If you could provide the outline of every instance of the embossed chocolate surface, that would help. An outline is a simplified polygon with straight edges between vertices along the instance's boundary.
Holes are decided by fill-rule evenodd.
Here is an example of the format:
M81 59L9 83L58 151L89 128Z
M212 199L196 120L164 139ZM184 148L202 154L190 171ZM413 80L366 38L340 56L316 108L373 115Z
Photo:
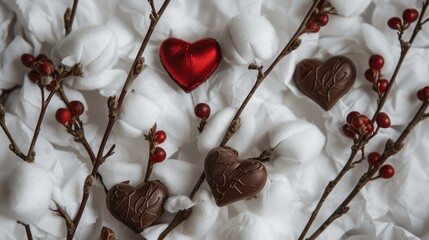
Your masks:
M322 62L316 59L306 59L300 62L297 66L294 75L295 84L302 93L309 97L327 111L331 109L339 99L349 91L353 84L356 78L356 68L351 60L343 56L336 56L330 58L324 62Z
M108 192L106 200L107 208L114 217L138 234L146 228L152 225L161 215L163 211L163 204L168 196L168 189L159 181L149 181L141 184L136 187L129 185L128 182L121 183L114 186Z
M257 160L243 160L239 161L237 151L231 148L225 147L218 147L209 152L205 160L204 172L207 180L217 205L221 207L237 201L254 197L262 190L267 180L267 172L263 164Z

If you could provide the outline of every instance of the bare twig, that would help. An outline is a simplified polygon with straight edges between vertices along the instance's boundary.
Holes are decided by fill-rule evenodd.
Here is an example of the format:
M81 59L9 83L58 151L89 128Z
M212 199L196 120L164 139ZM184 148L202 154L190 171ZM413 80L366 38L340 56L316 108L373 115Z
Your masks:
M366 173L362 176L356 186L343 202L319 228L310 236L309 240L315 239L334 221L346 213L344 209L348 210L350 202L354 199L363 187L369 182L375 179L374 176L388 159L392 156L396 154L403 148L404 142L410 133L415 127L419 122L424 120L425 111L426 111L428 107L428 103L424 102L411 121L402 133L399 138L395 141L389 139L387 143L384 151L379 161Z
M326 199L338 183L346 173L356 165L353 161L356 157L358 153L359 149L363 149L366 144L378 133L379 127L377 127L374 133L370 136L362 138L355 142L352 148L350 156L343 168L334 180L330 181L326 187L316 207L313 211L305 227L300 235L299 240L303 240L310 228L318 214ZM372 118L372 122L375 123L375 119L377 114L381 112L393 86L399 71L406 56L410 47L411 47L418 33L421 29L423 24L422 21L422 17L427 9L428 5L428 1L426 1L422 7L422 11L416 26L410 39L407 43L402 38L403 33L404 29L401 29L399 35L398 39L401 44L401 54L396 67L387 88L382 97L378 102L378 106ZM361 160L356 161L357 163L362 162L362 158ZM364 155L361 156L364 158Z
M75 141L81 144L84 148L88 155L90 159L92 164L94 165L96 158L96 157L93 151L86 138L84 129L83 124L79 117L77 116L78 117L74 117L73 124L66 130L75 137ZM69 105L69 101L66 95L63 87L62 84L60 84L57 92L60 97L64 103L68 108ZM106 194L108 190L103 180L103 178L100 173L97 173L97 178L100 182ZM73 128L72 130L71 128L72 126Z
M41 130L41 126L44 118L45 113L50 102L56 91L55 90L51 92L45 100L44 93L44 88L39 82L39 86L41 93L42 102L41 109L37 123L35 129L33 137L27 154L27 162L34 162L35 156L36 154L34 150L35 146L36 143Z
M66 212L55 202L56 208L57 209L50 209L53 211L60 217L63 218L66 224L67 230L68 232L73 231L71 230L75 228L75 226L73 222Z
M411 36L408 42L404 42L401 38L399 40L401 44L401 54L398 63L392 76L388 86L379 104L372 120L374 122L376 116L381 110L383 108L387 98L393 86L403 62L408 52L415 40L419 32L421 31L422 27L426 22L427 21L423 21L423 18L427 9L429 5L429 1L425 1L422 8L419 18ZM400 34L402 35L404 31L404 29L400 29Z
M17 221L17 223L23 225L25 227L26 235L28 240L33 240L33 238L30 225L28 224L23 223L19 221Z
M5 119L5 110L2 104L0 102L0 125L10 142L9 149L14 153L20 158L25 161L26 161L26 157L25 154L22 153L20 149L16 143L9 130L7 127Z
M306 27L308 22L312 15L316 11L318 3L322 3L326 0L315 0L306 15L302 22L293 36L280 53L277 57L265 71L264 73L262 70L262 66L257 65L256 63L252 63L249 65L249 69L258 71L255 83L251 90L246 97L229 125L220 145L221 146L225 146L229 140L235 133L238 129L240 125L240 118L241 114L260 85L272 71L277 64L286 56L290 53L295 50L300 46L301 42L300 36L306 32ZM190 214L190 210L186 209L178 212L173 220L165 230L161 234L158 239L159 240L163 239L177 226L182 222L188 218ZM189 196L192 199L200 187L203 182L205 178L204 171L200 176Z
M143 64L143 60L142 56L144 51L155 28L160 18L169 4L170 0L165 0L163 4L157 14L151 21L149 28L133 63L130 70L126 81L120 95L118 100L116 97L110 97L108 101L109 113L109 120L98 151L95 163L92 170L91 174L88 176L86 182L85 180L84 192L77 214L73 221L75 225L75 229L68 234L67 237L68 240L72 240L74 236L77 227L80 221L88 200L90 192L92 185L92 180L96 175L98 169L105 160L105 157L110 154L103 155L108 140L111 132L115 123L117 119L118 114L129 87L134 80L140 73L142 70Z
M65 13L64 15L65 33L66 37L72 30L73 22L74 22L74 18L76 13L78 2L78 0L74 0L73 5L71 11L70 8L67 8Z

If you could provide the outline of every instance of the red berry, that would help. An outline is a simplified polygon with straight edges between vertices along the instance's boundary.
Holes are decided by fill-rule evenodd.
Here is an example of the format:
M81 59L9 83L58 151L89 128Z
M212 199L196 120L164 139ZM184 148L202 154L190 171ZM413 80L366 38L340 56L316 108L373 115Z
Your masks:
M395 172L394 167L388 164L383 166L379 169L379 176L382 178L388 179L394 176Z
M359 129L363 127L364 125L364 124L363 120L359 117L354 117L356 118L353 118L351 122L351 126L355 129Z
M368 124L366 126L366 130L367 134L372 134L374 130L374 126L373 126L372 122L368 122Z
M329 15L327 13L323 12L318 14L314 17L314 21L320 26L325 26L329 21Z
M360 113L356 111L353 111L349 113L346 118L346 122L349 124L351 124L352 119L354 119L356 117L360 117Z
M166 156L166 153L164 149L160 147L156 147L152 153L150 155L150 160L154 162L155 163L159 163L165 160Z
M66 125L68 124L72 117L72 116L71 112L67 109L63 108L61 108L57 110L55 116L56 120L61 124Z
M313 21L309 21L306 27L306 28L309 32L316 33L320 31L320 26Z
M380 72L376 70L371 69L367 69L364 74L366 79L371 82L373 82L379 79L380 75Z
M347 124L346 124L342 126L342 131L344 135L348 137L353 138L355 137L356 133L355 133L351 130Z
M35 61L35 57L33 55L29 54L23 54L21 57L21 62L22 62L24 66L29 67L33 66L32 65Z
M159 144L163 143L166 139L167 138L167 134L164 131L160 130L156 132L155 135L155 142Z
M58 83L58 81L56 80L52 80L50 83L45 86L48 91L52 91L57 87Z
M388 26L392 29L396 30L400 30L402 26L402 22L400 18L398 17L393 17L388 20Z
M419 15L418 11L415 9L406 9L405 11L404 9L403 16L404 22L412 23L412 22L416 21Z
M69 103L68 108L72 115L76 117L80 116L84 111L84 106L82 102L76 100Z
M382 112L381 112L377 114L376 119L377 125L382 128L389 128L391 125L390 119L388 115L386 113Z
M48 57L44 54L43 53L39 54L36 58L36 62L37 61L44 59L48 59Z
M379 71L383 68L384 64L384 59L381 55L375 54L376 55L372 55L369 60L369 65L371 69Z
M209 118L210 114L210 109L209 105L208 105L204 103L200 103L195 106L194 111L195 114L198 118L205 119Z
M418 99L424 102L427 102L429 97L429 86L427 86L423 88L419 90L418 89L417 95Z
M37 81L41 80L42 77L37 71L31 70L28 74L29 79L33 82L37 82Z
M368 155L367 159L370 166L372 166L376 164L380 158L381 157L380 153L376 152L372 152Z
M43 59L39 61L38 68L39 73L45 76L51 75L53 71L53 67L51 63L51 62L46 59Z
M388 80L384 79L382 79L378 81L378 90L380 93L384 93L386 91L388 84Z
M369 123L369 118L365 115L361 115L361 118L365 126L367 126Z

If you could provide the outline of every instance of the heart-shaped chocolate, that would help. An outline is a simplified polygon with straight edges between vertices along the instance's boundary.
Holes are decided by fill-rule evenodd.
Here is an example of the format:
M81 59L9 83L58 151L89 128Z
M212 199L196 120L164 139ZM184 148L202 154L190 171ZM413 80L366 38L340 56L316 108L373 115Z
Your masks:
M353 84L356 78L356 68L351 60L343 56L334 56L323 62L316 59L306 59L300 62L297 66L294 75L295 84L302 93L309 97L327 111L331 109L339 99L349 91Z
M239 160L237 151L228 147L218 147L211 150L208 154L205 160L204 171L206 179L214 197L216 204L221 207L237 201L254 197L263 189L267 180L267 172L263 164L257 160Z
M197 87L209 78L219 64L221 59L221 52L219 44L215 39L209 38L204 39L191 43L175 38L169 38L162 43L160 49L160 58L163 65L166 70L171 77L185 92L189 92Z
M152 225L160 217L163 212L163 206L164 202L168 197L168 189L159 181L149 181L141 184L136 187L130 186L127 181L113 186L108 192L106 200L107 208L114 217L127 226L136 233L140 233L146 228Z

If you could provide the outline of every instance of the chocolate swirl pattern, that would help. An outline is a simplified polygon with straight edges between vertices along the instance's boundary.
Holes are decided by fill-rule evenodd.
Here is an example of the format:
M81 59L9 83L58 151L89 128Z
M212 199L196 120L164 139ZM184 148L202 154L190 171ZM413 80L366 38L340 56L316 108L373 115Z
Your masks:
M206 178L215 200L216 204L220 207L230 204L237 201L254 197L263 189L267 180L267 172L264 166L260 161L251 159L239 161L237 151L228 147L218 147L209 152L205 160L205 170L204 170Z
M163 211L163 204L168 196L168 191L162 183L158 181L149 181L141 184L134 188L126 182L115 185L109 191L106 200L107 207L113 216L127 226L136 233L140 233L147 227L151 226L161 215Z
M355 66L351 60L343 56L336 56L330 58L323 63L316 59L306 59L300 62L297 66L294 75L295 84L302 93L309 97L327 111L331 109L339 99L349 91L353 84L356 78L356 70Z

